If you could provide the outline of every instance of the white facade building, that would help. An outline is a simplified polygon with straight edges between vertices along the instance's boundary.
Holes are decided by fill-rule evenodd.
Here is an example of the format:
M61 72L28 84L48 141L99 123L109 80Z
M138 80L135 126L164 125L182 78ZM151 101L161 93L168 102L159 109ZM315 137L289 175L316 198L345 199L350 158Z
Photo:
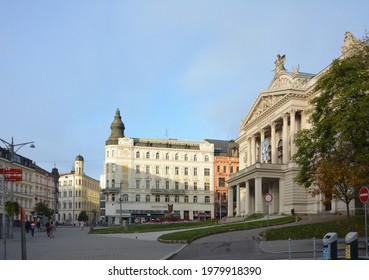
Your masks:
M208 142L195 142L172 140L142 139L124 137L124 126L118 109L111 127L111 135L106 142L105 151L105 166L104 170L105 182L105 188L103 192L105 196L105 222L110 225L119 223L120 219L136 223L164 218L169 216L188 220L214 218L214 187L213 183L214 169L214 145Z
M241 216L255 213L288 214L292 212L303 214L314 214L326 211L336 212L345 211L345 204L333 200L326 210L321 202L321 197L312 197L303 187L296 184L294 180L299 171L299 167L291 160L296 151L294 143L294 137L297 132L310 126L307 113L310 108L309 101L316 94L313 90L317 81L325 71L325 69L316 75L299 72L299 67L294 68L292 73L284 68L285 56L277 55L274 78L266 90L261 90L254 104L240 126L240 135L236 141L239 145L240 157L240 171L229 179L229 189L228 216ZM342 50L342 57L350 51L350 45L358 43L351 33L346 33L345 40ZM273 199L268 207L263 198L266 193L272 194ZM235 208L233 208L233 195L234 191L236 199ZM353 200L350 209L355 205Z

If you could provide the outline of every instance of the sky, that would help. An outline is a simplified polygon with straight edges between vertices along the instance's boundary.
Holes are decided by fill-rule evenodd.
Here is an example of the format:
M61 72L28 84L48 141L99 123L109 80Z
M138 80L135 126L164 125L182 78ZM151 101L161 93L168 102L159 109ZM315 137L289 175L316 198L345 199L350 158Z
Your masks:
M77 154L85 158L85 174L96 179L103 173L105 140L110 136L110 126L119 107L125 127L125 136L129 137L199 141L206 139L230 140L238 138L240 122L248 113L262 88L266 89L273 78L274 62L277 54L286 55L286 67L288 71L300 64L300 72L318 73L340 55L345 32L350 31L360 40L369 28L369 0L326 1L266 0L224 0L198 1L150 0L130 1L120 0L98 1L92 0L38 1L0 1L0 138L10 143L12 136L16 145L34 140L36 148L22 147L17 153L33 160L41 167L49 171L55 166L62 173L70 172Z

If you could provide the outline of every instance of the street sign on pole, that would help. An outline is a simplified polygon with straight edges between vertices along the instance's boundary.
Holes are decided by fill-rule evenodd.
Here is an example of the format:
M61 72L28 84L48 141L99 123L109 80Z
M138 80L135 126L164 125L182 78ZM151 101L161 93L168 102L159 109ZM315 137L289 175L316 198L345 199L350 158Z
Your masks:
M359 192L359 198L362 203L366 203L368 201L369 195L369 189L366 187L362 187Z
M271 203L273 199L273 198L272 194L268 193L267 192L264 196L264 201L267 203Z

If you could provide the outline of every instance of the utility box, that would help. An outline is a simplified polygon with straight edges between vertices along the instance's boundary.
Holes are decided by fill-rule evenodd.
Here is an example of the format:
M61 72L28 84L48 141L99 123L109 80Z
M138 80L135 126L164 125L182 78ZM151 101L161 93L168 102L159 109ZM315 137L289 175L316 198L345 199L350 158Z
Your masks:
M345 253L345 258L349 260L357 260L358 258L358 233L356 232L350 232L346 235L345 240L345 246L346 244Z
M336 260L337 258L337 233L335 232L328 232L323 238L323 260Z

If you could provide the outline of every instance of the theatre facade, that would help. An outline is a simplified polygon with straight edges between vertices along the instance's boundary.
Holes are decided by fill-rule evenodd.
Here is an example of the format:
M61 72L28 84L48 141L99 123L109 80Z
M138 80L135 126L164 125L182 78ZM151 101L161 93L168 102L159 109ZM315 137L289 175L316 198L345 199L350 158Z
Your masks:
M320 196L312 197L305 188L297 184L294 180L299 171L299 166L291 160L296 151L294 140L295 134L301 130L309 128L308 115L308 110L312 109L308 101L317 94L313 90L317 81L326 69L317 74L301 73L298 65L289 72L284 66L286 58L284 55L277 55L274 72L274 77L266 90L261 90L250 111L241 122L239 138L235 140L239 147L239 172L232 175L228 181L228 216L242 216L257 213L284 214L294 213L299 214L315 214L328 211L334 213L345 210L345 205L337 201L332 201L330 205L322 205ZM347 31L342 48L342 56L346 55L352 46L359 42L352 34ZM265 194L270 194L271 202L266 203Z

